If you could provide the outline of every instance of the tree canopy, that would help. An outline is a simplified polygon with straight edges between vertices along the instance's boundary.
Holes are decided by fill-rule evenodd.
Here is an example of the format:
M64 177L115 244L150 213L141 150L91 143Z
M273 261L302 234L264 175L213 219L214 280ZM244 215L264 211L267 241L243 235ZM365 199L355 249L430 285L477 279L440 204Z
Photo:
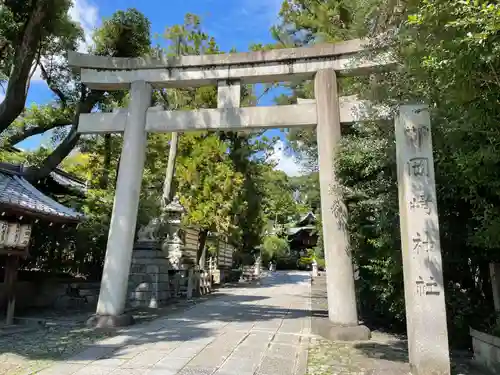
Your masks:
M270 31L276 43L251 45L252 50L292 47L364 37L377 37L375 42L395 55L399 68L391 72L378 72L369 77L342 77L339 83L341 93L358 95L393 107L406 102L426 103L431 107L437 190L447 305L449 310L450 338L458 346L468 345L468 327L488 324L494 319L488 262L500 260L500 181L498 174L500 67L500 7L495 1L353 0L283 0L279 21ZM41 230L38 239L40 255L31 261L42 267L53 267L54 251L50 244L58 243L63 255L76 260L75 272L98 275L102 264L122 140L120 135L96 135L81 137L76 133L79 115L93 110L110 111L127 103L129 94L90 91L68 67L64 51L76 48L83 37L82 29L68 18L69 0L9 1L0 4L0 78L7 86L5 99L0 105L0 160L28 163L27 177L36 184L58 166L89 182L86 197L62 196L58 198L83 210L90 218L77 229L64 231L65 240L46 237L52 234ZM203 232L223 231L237 249L254 256L264 242L272 249L274 239L263 240L269 222L283 224L308 211L320 212L316 135L313 129L286 130L287 144L304 170L304 176L291 178L277 171L267 157L275 142L260 132L198 132L179 135L174 189L187 209L186 223L200 227ZM405 318L393 122L379 121L345 126L336 170L348 209L351 246L360 277L358 283L362 312L397 328L404 328ZM213 37L204 32L200 18L189 13L182 25L170 25L152 46L149 20L134 8L116 12L95 31L90 52L101 55L130 57L164 54L223 54ZM149 134L139 222L144 224L159 212L171 135ZM209 86L190 89L155 89L152 104L177 109L216 108L217 87ZM53 102L24 108L31 75L40 74L54 94ZM280 84L288 90L276 98L277 105L295 103L298 98L313 98L312 81ZM32 135L51 133L51 141L34 152L13 152L11 147ZM258 102L253 85L242 86L242 106L254 105Z
M54 6L56 10L47 13L61 18L56 34L49 33L53 28L47 26L47 45L26 47L41 57L28 63L28 69L39 69L41 76L47 83L56 98L54 102L41 106L35 105L23 111L29 77L17 85L22 85L22 93L10 93L9 87L17 82L15 74L16 66L26 64L26 58L17 55L11 56L2 69L8 80L5 100L0 105L0 143L4 146L13 145L31 136L52 130L56 147L28 171L27 178L36 181L48 175L77 145L80 137L77 130L80 114L89 112L96 106L107 107L122 100L116 93L108 94L104 92L89 90L79 82L79 78L69 69L64 53L70 49L76 49L77 42L83 35L81 29L70 21L67 14L71 2L57 0ZM102 55L129 57L140 56L150 53L150 23L141 13L134 9L116 12L110 19L104 21L103 25L93 35L94 45L91 52ZM26 27L33 18L38 19L39 4L45 4L49 0L34 2L38 7L25 7L21 13L20 8L2 6L0 10L9 14L15 19L20 18L20 23L9 23L1 25L0 33L5 34L7 40L19 28ZM22 102L22 109L2 122L2 105L8 107L10 114L15 106L9 105L11 101ZM47 58L42 57L41 52L47 53ZM40 35L46 35L40 30ZM21 24L24 19L26 25ZM17 4L22 2L11 1Z
M289 0L283 2L281 34L290 35L297 46L325 40L332 41L362 36L377 36L376 44L392 51L399 61L399 69L393 72L374 74L370 80L346 78L340 81L340 92L353 93L393 107L406 102L426 102L431 109L439 214L447 305L449 309L450 341L456 346L469 345L468 327L491 323L493 312L488 262L498 261L499 248L498 225L498 177L496 173L499 161L497 147L500 134L498 130L498 76L500 57L498 50L499 5L491 1L458 2L441 1L395 1L387 0L325 1ZM342 146L337 158L337 171L348 208L352 250L360 275L359 285L362 309L396 326L404 326L405 319L396 170L393 122L381 122L354 124L343 129ZM312 172L317 171L315 133L307 130L288 131L290 144L305 169ZM297 97L312 97L311 82L291 86L292 94L278 98L278 103L294 102Z
M0 136L4 146L0 156L4 161L23 162L32 167L27 175L33 182L40 181L57 166L75 174L86 182L89 188L84 197L58 197L81 210L89 217L78 229L68 233L62 253L77 260L73 271L98 277L103 259L123 138L118 134L80 136L76 132L79 114L94 110L109 111L121 106L126 106L129 99L127 92L101 92L89 90L80 84L77 75L73 75L65 60L60 60L58 67L43 77L54 94L54 101L45 105L35 105L25 110ZM256 254L263 239L264 225L270 218L283 221L296 214L296 204L289 180L285 175L272 173L273 166L266 157L272 148L275 140L266 138L261 132L193 132L180 135L176 161L174 189L186 209L185 224L200 228L205 237L209 230L225 234L237 249L249 255ZM203 31L199 17L191 14L186 15L184 24L167 27L155 46L151 47L150 22L136 9L116 12L95 31L93 37L94 44L88 52L108 56L140 56L164 54L188 55L221 53L214 38ZM138 225L142 225L161 213L161 196L171 139L170 134L149 134ZM190 89L163 89L154 91L152 104L175 110L214 108L217 104L217 87L210 86ZM50 141L32 152L13 152L11 146L32 135L51 133ZM36 243L46 243L40 250L36 261L39 268L54 267L50 247L56 239L49 240L45 232ZM251 84L242 87L242 105L252 105L256 101ZM64 77L71 77L70 83L63 81Z

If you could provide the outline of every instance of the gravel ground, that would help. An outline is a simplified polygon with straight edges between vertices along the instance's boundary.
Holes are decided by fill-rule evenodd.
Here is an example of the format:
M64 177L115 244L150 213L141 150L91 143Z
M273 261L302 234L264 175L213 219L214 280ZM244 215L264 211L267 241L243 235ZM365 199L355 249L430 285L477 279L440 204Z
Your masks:
M410 371L408 362L407 343L404 337L400 337L386 333L373 331L371 340L366 342L332 342L318 337L312 338L308 360L308 375L407 375ZM313 312L312 327L314 333L315 325L322 319L327 319L326 277L320 276L314 280L312 287L312 308ZM490 375L487 371L474 365L471 361L469 354L462 354L452 359L452 374L457 375Z
M84 346L92 343L97 340L112 336L113 332L100 332L86 328L79 327L59 326L53 326L51 327L41 327L33 331L16 334L7 335L0 337L0 375L19 375L31 371L35 371L50 366L62 358L68 357L82 349Z
M99 330L86 328L84 324L85 318L88 314L73 312L71 314L51 311L47 311L42 314L27 316L28 320L38 320L45 321L45 325L35 325L33 329L27 332L0 335L0 375L22 375L43 369L52 365L81 351L87 346L99 340L120 334L121 330ZM137 310L132 313L138 324L150 321L162 317L182 312L197 304L215 296L217 292L191 301L181 300L163 308L151 310Z

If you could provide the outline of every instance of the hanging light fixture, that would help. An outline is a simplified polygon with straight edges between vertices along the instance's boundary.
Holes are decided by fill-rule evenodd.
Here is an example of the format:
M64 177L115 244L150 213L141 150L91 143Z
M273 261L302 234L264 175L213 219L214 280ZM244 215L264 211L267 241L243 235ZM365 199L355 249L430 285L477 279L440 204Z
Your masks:
M32 228L30 224L23 224L16 222L0 221L0 248L4 248L23 249L27 247L31 236Z

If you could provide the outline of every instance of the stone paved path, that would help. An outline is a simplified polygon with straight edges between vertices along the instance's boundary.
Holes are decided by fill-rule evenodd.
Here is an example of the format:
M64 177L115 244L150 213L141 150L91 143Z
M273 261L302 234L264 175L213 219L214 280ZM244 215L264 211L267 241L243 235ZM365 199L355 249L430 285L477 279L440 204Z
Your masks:
M218 297L197 305L180 315L157 319L153 322L125 330L121 335L100 341L66 361L37 373L39 375L237 375L304 375L306 371L308 346L311 328L310 309L310 287L309 274L302 272L279 272L262 280L260 285L222 289Z

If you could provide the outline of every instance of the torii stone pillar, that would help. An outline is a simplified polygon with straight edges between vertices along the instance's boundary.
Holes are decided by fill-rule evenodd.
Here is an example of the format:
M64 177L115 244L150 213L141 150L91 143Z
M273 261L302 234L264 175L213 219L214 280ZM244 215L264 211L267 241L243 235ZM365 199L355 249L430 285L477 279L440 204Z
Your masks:
M330 326L320 328L325 337L335 340L365 340L370 338L370 331L367 327L359 325L354 280L354 271L349 246L349 240L346 226L347 222L347 210L335 188L336 182L334 159L337 146L341 136L340 121L340 110L336 74L334 70L321 70L316 73L314 86L317 109L317 137L323 237L326 264L328 307Z
M352 265L344 225L333 217L331 209L344 207L328 191L335 181L333 166L333 150L340 136L339 123L356 121L364 117L363 109L359 115L356 110L366 106L356 98L346 98L339 104L334 71L350 71L365 74L375 67L390 65L394 63L384 52L370 59L353 56L367 49L366 41L358 39L332 45L208 56L185 56L174 59L164 58L154 59L95 56L73 53L68 54L69 64L80 73L82 82L91 89L108 91L128 89L132 85L131 110L121 110L114 113L93 113L80 115L78 132L82 134L124 132L124 143L105 263L97 316L106 317L107 321L115 321L124 311L125 294L134 236L141 176L144 164L146 131L167 133L203 130L232 131L249 131L266 128L318 127L320 163L321 192L327 260L330 272L328 289L330 319L335 327L344 326L343 332L363 332L363 335L350 335L349 338L366 338L367 328L359 329L357 316ZM317 103L267 107L240 107L240 84L248 84L310 79L321 69L332 69L316 74ZM175 111L147 110L152 85L157 88L176 87L182 88L197 87L216 84L220 87L218 108L209 108L190 111Z
M124 314L128 281L135 233L143 170L145 162L147 135L145 128L147 111L151 103L152 88L150 84L143 81L139 81L131 83L131 93L130 104L123 139L123 144L119 167L114 204L110 226L99 298L96 315L89 319L88 324L100 327L129 325L133 317Z
M421 105L402 105L395 120L401 237L403 259L406 315L410 366L414 375L450 375L450 367L444 287L435 184L434 164L432 146L430 118L428 107Z

